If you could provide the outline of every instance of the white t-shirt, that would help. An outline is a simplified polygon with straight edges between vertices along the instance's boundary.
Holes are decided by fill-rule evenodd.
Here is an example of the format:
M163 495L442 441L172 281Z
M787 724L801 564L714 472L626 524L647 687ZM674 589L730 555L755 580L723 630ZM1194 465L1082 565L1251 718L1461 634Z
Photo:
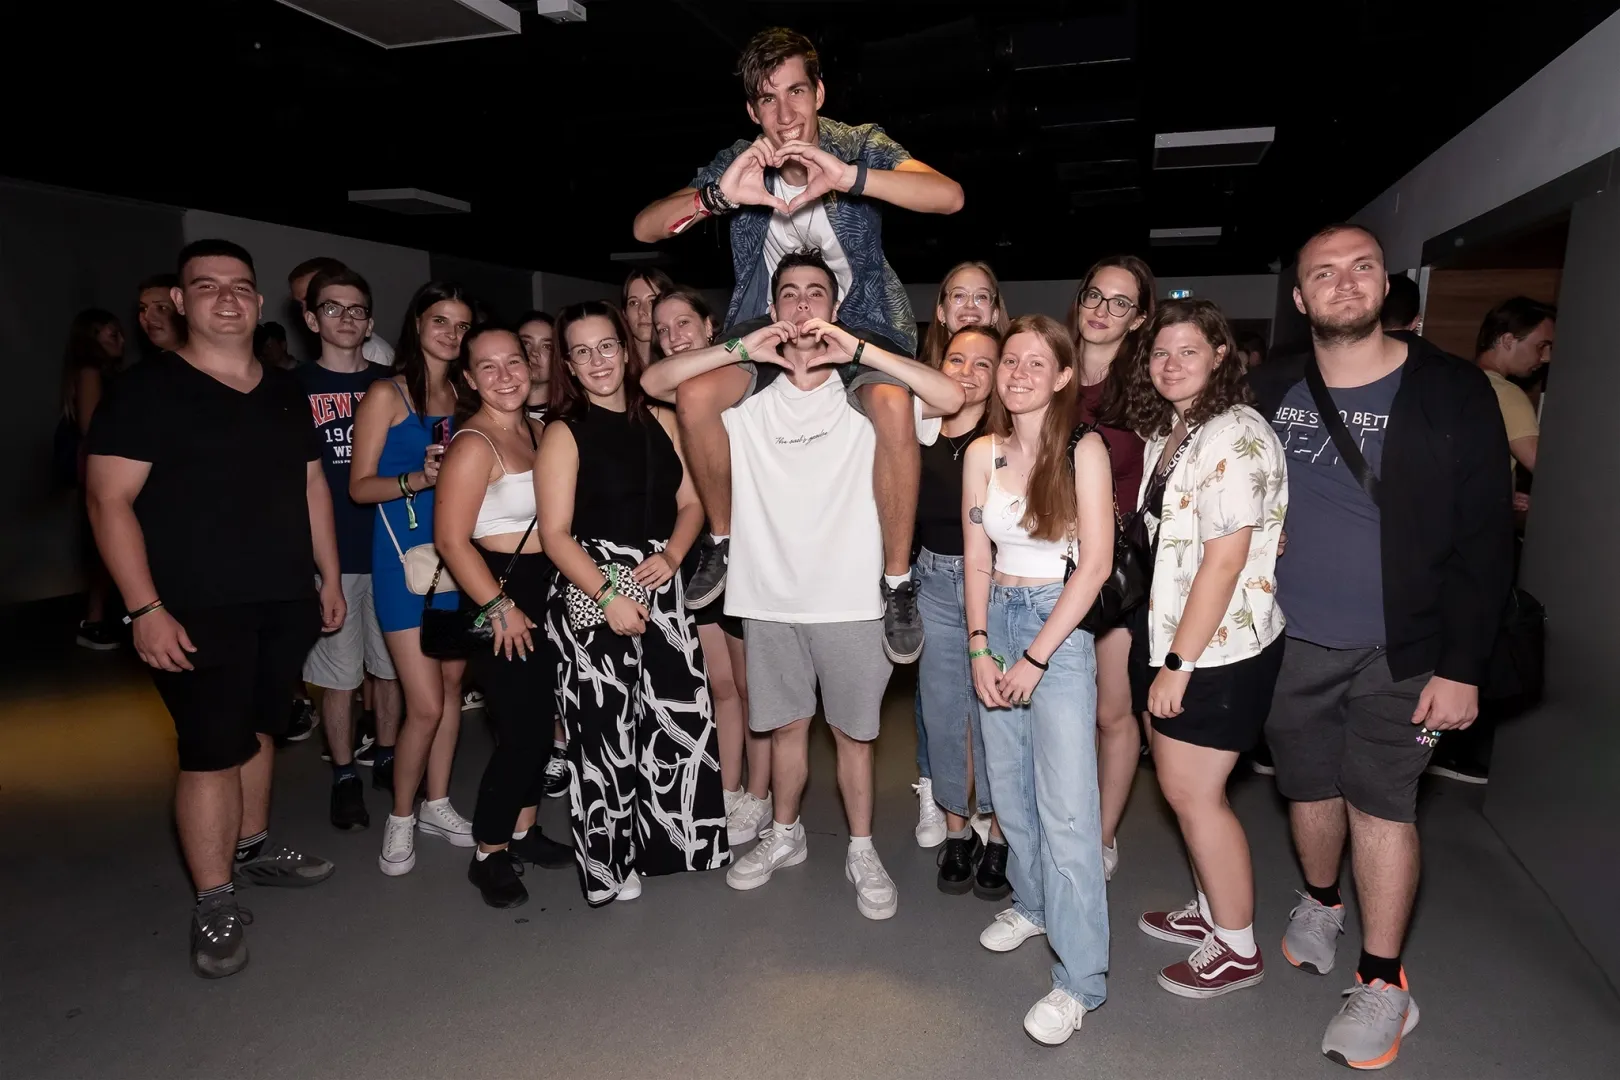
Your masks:
M833 372L814 390L799 390L785 374L721 416L730 436L732 473L732 528L725 608L727 615L770 622L819 623L872 620L882 617L879 583L883 569L881 534L872 480L876 440L871 422L851 406L841 379Z
M394 350L387 341L374 334L362 344L362 357L369 362L379 364L390 367L394 367L395 357Z
M812 203L799 207L790 217L773 210L763 249L764 269L768 281L784 255L807 247L818 248L835 277L840 300L848 295L853 280L849 262L832 228L822 199L816 199ZM789 203L806 188L788 185L779 175L775 180L773 193Z

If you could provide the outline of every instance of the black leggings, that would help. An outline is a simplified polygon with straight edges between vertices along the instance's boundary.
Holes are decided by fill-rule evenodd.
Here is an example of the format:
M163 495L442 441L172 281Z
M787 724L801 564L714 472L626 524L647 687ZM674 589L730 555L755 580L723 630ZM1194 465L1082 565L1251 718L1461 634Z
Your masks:
M536 649L526 661L493 654L490 646L480 647L468 658L468 673L484 693L487 716L498 740L480 782L473 818L473 838L484 845L507 844L522 807L539 804L544 788L544 767L552 746L553 725L557 712L558 657L544 631L546 598L554 567L544 554L522 554L507 581L503 591L536 626L530 633ZM479 550L497 580L513 556ZM462 593L464 608L472 606Z

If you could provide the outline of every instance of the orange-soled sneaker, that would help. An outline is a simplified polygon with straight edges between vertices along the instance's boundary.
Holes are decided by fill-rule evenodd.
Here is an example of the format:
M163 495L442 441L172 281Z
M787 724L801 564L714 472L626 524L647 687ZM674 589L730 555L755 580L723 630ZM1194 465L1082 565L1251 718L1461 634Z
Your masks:
M1419 1010L1408 989L1403 968L1398 987L1377 979L1365 984L1358 973L1355 985L1343 993L1347 1000L1327 1027L1322 1044L1322 1053L1331 1060L1354 1069L1369 1070L1385 1068L1396 1060L1403 1037L1414 1029L1419 1019Z

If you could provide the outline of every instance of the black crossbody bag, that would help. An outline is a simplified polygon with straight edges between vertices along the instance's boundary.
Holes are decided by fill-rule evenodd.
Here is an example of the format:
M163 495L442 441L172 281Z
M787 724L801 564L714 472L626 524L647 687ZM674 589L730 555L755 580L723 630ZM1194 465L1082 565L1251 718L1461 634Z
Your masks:
M1125 520L1120 519L1115 501L1114 555L1112 570L1101 586L1093 604L1078 627L1094 635L1100 635L1123 623L1125 617L1145 600L1152 561L1151 553L1137 543L1136 516ZM1071 433L1066 456L1072 468L1074 452L1082 438L1096 429L1096 424L1081 424ZM1066 584L1076 568L1074 535L1070 534L1062 581Z
M1544 679L1545 608L1526 590L1514 587L1510 593L1483 685L1479 688L1482 698L1493 700L1521 700L1528 704L1541 696ZM1305 378L1318 412L1340 457L1376 506L1380 506L1380 483L1356 445L1330 395L1316 361L1312 358L1305 364Z

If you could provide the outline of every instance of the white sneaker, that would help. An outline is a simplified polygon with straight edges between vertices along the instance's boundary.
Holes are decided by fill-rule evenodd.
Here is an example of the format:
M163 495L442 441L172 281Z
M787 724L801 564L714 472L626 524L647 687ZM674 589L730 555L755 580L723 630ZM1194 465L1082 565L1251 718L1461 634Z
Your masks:
M1101 850L1105 881L1110 881L1119 863L1118 842L1117 837L1113 846L1103 846Z
M420 806L417 818L417 828L424 834L441 837L455 847L470 848L475 845L471 823L457 812L447 797L440 800L423 802Z
M642 882L638 874L631 870L621 885L616 895L616 899L623 901L632 900L641 896L642 892Z
M992 922L980 935L980 942L983 947L996 952L1011 952L1030 938L1046 934L1044 928L1037 926L1013 908L1008 908L997 914Z
M786 828L778 828L773 825L762 832L758 844L727 870L726 883L735 890L745 891L755 889L767 883L777 869L800 864L807 858L807 839L801 827L797 839L792 838Z
M943 812L934 800L930 778L921 778L917 784L912 786L918 797L919 803L919 816L915 834L919 846L925 848L934 848L943 844L947 837L947 828Z
M898 902L897 890L874 849L866 848L858 851L851 850L846 858L846 878L855 885L857 893L857 908L867 919L882 920L890 918L896 913Z
M1063 1044L1076 1031L1081 1027L1085 1010L1079 1001L1063 989L1054 989L1027 1012L1023 1024L1026 1033L1034 1040L1044 1045L1054 1046Z
M760 799L744 791L728 810L728 843L734 848L756 839L770 825L774 805L770 796Z
M724 809L728 817L742 799L747 794L745 789L740 789L734 791L722 789Z
M400 876L410 872L415 866L414 843L416 820L413 816L399 817L389 814L385 824L383 849L378 858L378 866L385 875Z
M992 819L992 815L975 812L969 819L969 826L978 835L981 845L988 845Z

